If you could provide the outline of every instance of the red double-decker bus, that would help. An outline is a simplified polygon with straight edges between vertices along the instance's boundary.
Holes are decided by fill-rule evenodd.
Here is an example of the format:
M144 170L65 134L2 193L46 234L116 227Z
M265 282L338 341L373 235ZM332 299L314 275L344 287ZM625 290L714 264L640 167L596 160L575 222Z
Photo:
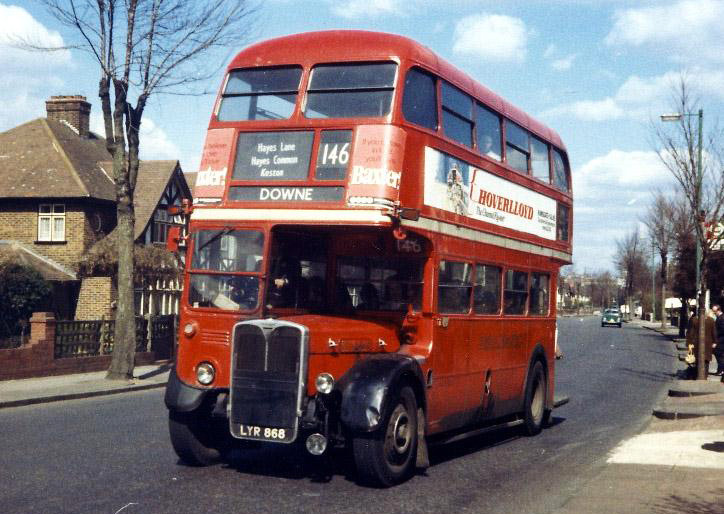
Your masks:
M387 486L400 482L427 463L427 443L462 437L494 427L520 425L530 434L538 434L554 406L555 291L559 267L571 262L571 183L566 150L558 135L414 41L395 35L358 31L325 31L284 37L253 45L238 54L229 66L210 120L187 236L180 239L186 255L177 362L166 391L171 441L181 460L198 465L210 464L240 442L303 443L314 456L340 445L350 445L361 480Z

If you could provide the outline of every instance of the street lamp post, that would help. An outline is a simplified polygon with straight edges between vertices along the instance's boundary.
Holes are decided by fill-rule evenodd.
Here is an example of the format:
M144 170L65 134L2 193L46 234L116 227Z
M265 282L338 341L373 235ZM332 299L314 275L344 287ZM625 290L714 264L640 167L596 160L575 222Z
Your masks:
M684 116L689 117L698 116L698 141L697 166L695 180L695 199L694 214L696 226L696 260L695 264L696 274L695 282L697 294L698 316L699 321L698 340L703 343L698 345L697 360L697 379L707 379L708 371L703 367L705 352L705 326L704 297L703 288L701 282L701 266L702 250L700 233L702 229L701 225L702 221L700 213L701 199L702 169L703 127L703 109L699 109L697 113L681 113L665 114L660 116L661 120L665 122L682 120Z
M652 240L652 258L651 262L652 280L652 311L651 323L655 322L656 318L656 298L655 275L656 271L655 270L655 244Z

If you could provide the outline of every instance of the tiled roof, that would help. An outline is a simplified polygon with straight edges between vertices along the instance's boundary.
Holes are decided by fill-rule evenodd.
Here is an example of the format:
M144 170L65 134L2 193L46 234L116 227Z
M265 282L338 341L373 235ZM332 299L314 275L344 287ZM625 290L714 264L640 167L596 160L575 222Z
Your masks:
M146 228L169 182L173 177L177 167L180 171L179 161L174 160L140 161L138 176L134 194L135 228L134 239L138 239ZM112 161L98 163L105 170L112 175Z
M10 240L0 240L0 258L8 257L14 261L32 268L38 271L45 280L65 282L77 280L76 274L62 265L49 258L36 253L31 249L19 242Z
M51 197L66 198L90 198L115 201L114 182L98 166L99 161L110 159L103 139L93 134L88 138L80 138L72 129L61 123L40 118L9 130L0 134L0 198L47 198Z
M160 161L141 161L136 185L134 198L135 212L135 239L139 238L150 221L154 211L166 188L173 177L176 170L180 168L178 161Z
M183 174L188 186L192 196L194 195L195 185L198 172L184 172Z

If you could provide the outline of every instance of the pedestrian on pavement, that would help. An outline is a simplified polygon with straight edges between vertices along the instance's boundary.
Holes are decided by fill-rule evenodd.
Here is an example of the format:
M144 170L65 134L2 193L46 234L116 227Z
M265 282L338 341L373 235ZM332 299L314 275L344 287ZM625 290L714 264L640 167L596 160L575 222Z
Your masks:
M714 319L709 316L705 316L704 357L704 362L699 362L699 329L698 331L699 319L695 310L689 321L689 327L687 331L687 345L694 345L694 354L697 360L694 367L695 369L702 365L704 366L705 376L708 376L709 363L711 361L714 342L714 331L715 327ZM698 374L693 376L698 376Z
M712 311L715 316L715 341L713 353L717 361L717 368L716 375L721 376L724 383L724 314L719 304L714 304L712 307Z

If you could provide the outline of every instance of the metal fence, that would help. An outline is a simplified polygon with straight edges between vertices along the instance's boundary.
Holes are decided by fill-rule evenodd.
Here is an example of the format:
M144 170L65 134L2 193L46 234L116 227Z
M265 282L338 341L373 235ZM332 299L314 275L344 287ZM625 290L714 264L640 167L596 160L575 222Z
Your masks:
M54 358L60 358L94 356L111 354L113 350L114 340L115 320L92 320L88 321L57 321L54 349ZM155 351L158 359L167 359L173 356L173 345L176 333L176 324L175 315L166 315L162 316L154 316L149 319L141 317L136 317L136 352Z

